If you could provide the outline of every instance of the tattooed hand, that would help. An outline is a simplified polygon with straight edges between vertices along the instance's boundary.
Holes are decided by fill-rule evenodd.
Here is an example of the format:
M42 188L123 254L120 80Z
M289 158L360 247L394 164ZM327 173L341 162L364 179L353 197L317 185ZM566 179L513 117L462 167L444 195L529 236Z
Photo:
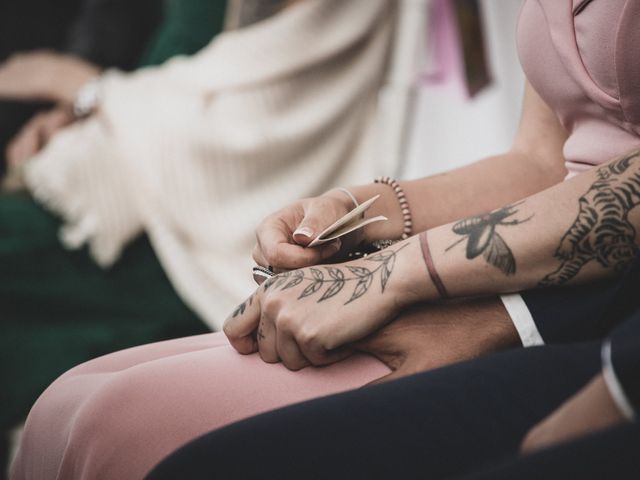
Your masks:
M414 260L421 255L419 244L413 239L365 258L347 263L313 267L283 273L268 280L226 320L224 330L231 343L240 353L249 354L258 351L264 361L271 363L282 361L288 369L297 370L309 365L325 365L342 359L351 353L344 346L367 336L395 318L401 309L421 297L424 285L412 285L409 279L415 277L415 270L424 277L424 266Z
M256 244L253 251L253 258L256 263L264 267L271 266L277 271L301 268L322 263L335 256L341 250L352 248L355 243L360 241L360 232L345 238L345 244L340 240L315 248L305 248L319 233L338 219L349 212L353 205L351 200L343 194L330 196L326 194L322 196L297 201L264 219L256 230Z

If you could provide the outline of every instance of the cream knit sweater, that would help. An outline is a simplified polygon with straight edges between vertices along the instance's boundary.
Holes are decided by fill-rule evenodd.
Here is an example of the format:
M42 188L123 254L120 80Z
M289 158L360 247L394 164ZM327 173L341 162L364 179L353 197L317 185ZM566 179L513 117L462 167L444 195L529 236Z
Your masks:
M147 233L155 251L180 297L213 329L219 329L230 310L255 288L251 275L254 229L261 219L294 199L318 194L334 186L370 180L373 168L371 146L376 100L386 66L393 24L393 2L389 0L306 0L274 17L245 29L222 34L195 57L176 59L159 68L146 69L129 76L113 71L104 76L99 114L58 134L48 147L27 164L25 178L33 196L65 219L60 239L69 249L88 244L95 261L105 268L116 262L126 244L143 231Z

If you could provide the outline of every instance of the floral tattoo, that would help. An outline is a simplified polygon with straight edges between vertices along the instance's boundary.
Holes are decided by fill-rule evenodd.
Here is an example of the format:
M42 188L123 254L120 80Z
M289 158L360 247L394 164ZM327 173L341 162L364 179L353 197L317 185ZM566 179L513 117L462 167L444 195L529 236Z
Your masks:
M394 269L398 253L409 245L405 244L395 250L387 249L361 259L374 265L376 267L347 265L331 266L317 266L304 269L285 272L266 280L261 287L265 291L278 289L282 291L301 286L305 287L298 296L298 300L318 295L317 304L336 296L349 285L354 285L350 296L345 305L349 304L365 295L372 287L376 278L378 278L381 294L384 292ZM232 316L236 317L243 314L253 302L255 293L237 307Z

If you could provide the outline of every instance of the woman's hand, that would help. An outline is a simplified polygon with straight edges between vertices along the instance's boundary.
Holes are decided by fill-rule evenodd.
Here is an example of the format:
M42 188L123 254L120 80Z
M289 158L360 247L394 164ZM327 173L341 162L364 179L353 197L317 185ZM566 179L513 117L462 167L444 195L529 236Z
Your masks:
M361 232L353 232L344 243L340 240L322 246L311 248L305 248L316 236L354 208L353 202L344 193L332 191L322 196L297 201L264 219L256 230L256 236L257 242L253 252L254 262L264 267L271 267L278 271L285 271L319 264L338 254L341 250L345 251L358 243Z
M238 307L225 324L224 330L231 343L240 353L249 354L258 351L264 361L271 363L282 361L288 369L297 370L308 365L323 365L337 361L350 354L348 344L364 338L394 319L403 308L415 302L429 288L420 256L420 247L417 242L409 240L362 259L342 264L313 267L283 273L268 280L246 301ZM425 282L415 282L416 276L423 278Z
M624 422L625 419L609 393L604 377L600 374L593 379L590 383L567 401L546 418L532 428L526 436L521 447L522 453L530 453L545 448L607 428Z
M46 146L53 135L74 121L73 113L67 107L59 106L50 111L38 114L31 119L8 145L6 153L6 159L10 169L16 169Z
M71 56L48 51L36 51L32 52L17 54L9 58L4 64L0 65L0 98L23 100L42 100L72 104L77 93L82 86L99 75L100 71L97 67L81 59Z
M507 312L498 297L469 299L432 304L420 304L402 312L398 318L369 337L354 345L357 350L373 355L388 366L392 370L390 374L371 383L380 383L475 358L491 353L521 346L518 334Z

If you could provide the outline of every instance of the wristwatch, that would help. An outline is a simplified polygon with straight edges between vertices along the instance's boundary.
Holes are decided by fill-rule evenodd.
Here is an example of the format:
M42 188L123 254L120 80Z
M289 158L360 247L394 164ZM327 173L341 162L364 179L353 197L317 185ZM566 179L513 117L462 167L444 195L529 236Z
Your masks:
M96 78L84 84L79 90L73 102L73 112L76 118L85 118L92 114L98 105L100 98L100 89L101 77L96 77Z

